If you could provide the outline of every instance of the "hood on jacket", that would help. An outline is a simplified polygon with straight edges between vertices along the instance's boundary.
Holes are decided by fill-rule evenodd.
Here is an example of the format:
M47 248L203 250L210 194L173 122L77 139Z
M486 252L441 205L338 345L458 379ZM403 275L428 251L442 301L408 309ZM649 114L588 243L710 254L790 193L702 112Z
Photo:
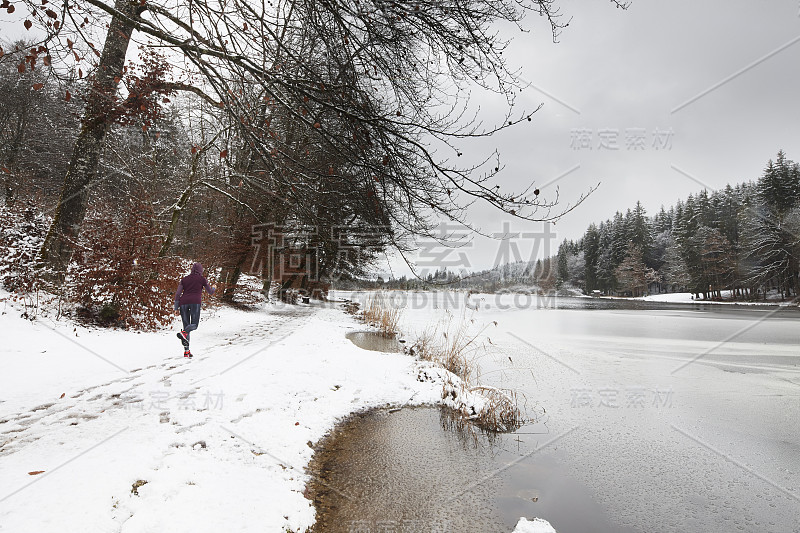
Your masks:
M191 274L197 274L202 275L203 271L203 268L200 262L195 262L193 265L191 270Z

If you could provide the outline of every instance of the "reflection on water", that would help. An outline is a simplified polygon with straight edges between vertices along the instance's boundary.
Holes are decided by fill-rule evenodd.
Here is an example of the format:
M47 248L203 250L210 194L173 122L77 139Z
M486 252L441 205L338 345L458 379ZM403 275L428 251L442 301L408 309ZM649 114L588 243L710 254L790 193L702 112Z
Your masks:
M547 428L525 428L490 443L480 434L472 441L441 429L437 411L415 410L357 418L328 455L319 454L332 486L348 486L347 498L330 491L317 497L324 531L348 531L348 520L372 520L362 531L382 531L377 520L446 519L452 531L511 531L519 516L538 516L550 521L558 531L624 531L620 523L638 530L668 533L750 531L797 533L799 479L797 467L800 370L800 310L696 303L688 304L558 297L551 306L539 305L521 295L471 295L477 328L492 322L491 343L480 363L485 384L511 389L547 408ZM408 293L404 315L408 331L420 330L444 316L443 310L465 308L466 300L440 293ZM578 430L537 452L545 442L577 426ZM448 503L447 496L467 488L463 495ZM486 477L486 482L472 486L475 480ZM527 453L528 458L509 465Z
M522 442L534 447L550 440L552 435L500 435L490 439L478 432L451 430L451 420L437 408L410 408L391 413L381 410L355 416L338 427L315 456L310 469L317 479L310 486L318 515L314 532L382 531L496 532L511 532L520 516L546 518L559 531L621 532L625 530L610 523L600 506L591 497L587 489L565 474L552 448L532 454L516 447Z
M402 346L395 336L387 337L382 332L369 331L367 332L351 332L346 334L346 338L362 349L387 353L394 353L402 351Z

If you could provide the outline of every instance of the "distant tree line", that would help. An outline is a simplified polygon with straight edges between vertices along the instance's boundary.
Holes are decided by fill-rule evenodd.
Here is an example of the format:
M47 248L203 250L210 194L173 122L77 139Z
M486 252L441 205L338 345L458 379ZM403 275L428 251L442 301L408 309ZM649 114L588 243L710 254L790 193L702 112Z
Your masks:
M521 261L503 264L493 268L474 272L467 272L463 270L456 272L443 267L423 275L405 276L385 278L348 277L337 280L336 288L345 290L366 289L411 290L467 290L480 293L513 292L539 293L550 294L558 288L554 264L555 258L545 258L535 262ZM568 292L566 286L563 290Z
M496 292L501 290L572 293L641 296L648 293L689 292L702 299L722 298L725 290L734 298L754 300L764 298L771 293L781 298L797 297L800 286L800 166L779 150L775 160L770 160L759 179L711 192L703 190L649 217L641 203L603 222L590 224L580 240L563 240L555 256L533 261L519 261L468 274L451 272L441 269L424 277L349 281L348 287L381 288L414 290L438 288L468 289L483 292Z
M783 151L779 151L775 160L770 160L758 180L710 192L704 190L667 209L663 207L653 216L648 216L640 202L624 213L617 212L612 219L590 226L578 241L566 240L560 245L556 259L556 282L558 286L569 284L588 293L596 291L637 296L647 293L687 291L705 299L722 297L722 291L730 291L733 297L747 299L764 298L772 290L783 298L798 296L800 265L800 166L787 158Z

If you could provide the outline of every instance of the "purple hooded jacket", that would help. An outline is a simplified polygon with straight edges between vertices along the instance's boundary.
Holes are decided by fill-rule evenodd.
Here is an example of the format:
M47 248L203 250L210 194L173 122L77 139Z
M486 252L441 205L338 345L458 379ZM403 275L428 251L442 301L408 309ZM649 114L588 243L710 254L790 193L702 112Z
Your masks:
M202 291L204 287L209 294L213 295L216 290L208 285L208 281L202 276L203 268L199 262L194 263L190 274L181 279L175 294L175 307L176 311L181 305L197 304L201 304L202 300Z

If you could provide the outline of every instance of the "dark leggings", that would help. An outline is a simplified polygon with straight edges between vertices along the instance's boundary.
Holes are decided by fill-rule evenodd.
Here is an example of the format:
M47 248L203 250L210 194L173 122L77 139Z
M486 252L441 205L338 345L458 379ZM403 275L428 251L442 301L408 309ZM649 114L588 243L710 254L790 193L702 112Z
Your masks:
M197 329L199 323L201 304L187 304L180 306L180 312L183 324L183 329L186 333L187 339L188 340L191 331Z

